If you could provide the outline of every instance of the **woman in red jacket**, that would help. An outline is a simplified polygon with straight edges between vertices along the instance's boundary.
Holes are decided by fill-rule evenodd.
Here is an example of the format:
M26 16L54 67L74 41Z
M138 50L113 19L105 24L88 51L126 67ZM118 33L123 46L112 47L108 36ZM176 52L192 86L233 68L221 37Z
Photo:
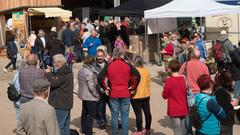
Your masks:
M180 65L179 61L175 60L171 60L169 64L169 69L171 70L172 74L172 76L167 79L165 83L164 89L162 93L162 96L163 98L168 100L168 116L170 117L172 125L174 131L174 135L180 135L178 134L185 135L186 133L185 127L184 120L185 122L185 117L188 113L187 104L186 89L186 85L185 81L184 76L178 74L178 71L180 67Z

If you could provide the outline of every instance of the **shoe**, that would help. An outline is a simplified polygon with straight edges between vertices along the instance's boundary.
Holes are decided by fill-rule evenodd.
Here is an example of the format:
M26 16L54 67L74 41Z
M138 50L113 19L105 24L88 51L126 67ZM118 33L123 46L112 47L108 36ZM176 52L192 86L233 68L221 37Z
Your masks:
M142 132L135 132L130 135L143 135Z
M6 68L3 68L3 70L6 74L8 72Z
M104 125L100 126L99 125L99 129L103 132L106 132L106 129Z
M150 130L148 129L143 129L142 134L150 134Z

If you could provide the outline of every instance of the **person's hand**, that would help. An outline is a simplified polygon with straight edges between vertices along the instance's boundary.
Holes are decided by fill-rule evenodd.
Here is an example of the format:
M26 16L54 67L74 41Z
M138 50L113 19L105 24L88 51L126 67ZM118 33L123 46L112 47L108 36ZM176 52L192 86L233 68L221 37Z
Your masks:
M47 73L51 73L52 72L52 68L49 66L46 67L48 68L44 71Z
M109 87L104 91L107 96L111 95L110 94L110 88Z

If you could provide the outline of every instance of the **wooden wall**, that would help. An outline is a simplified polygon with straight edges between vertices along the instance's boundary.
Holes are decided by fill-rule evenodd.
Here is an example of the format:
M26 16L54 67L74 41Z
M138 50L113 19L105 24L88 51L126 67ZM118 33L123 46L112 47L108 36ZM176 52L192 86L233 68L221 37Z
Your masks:
M0 0L0 12L3 11L4 11L20 7L36 7L40 6L38 7L45 6L60 6L61 4L61 0Z

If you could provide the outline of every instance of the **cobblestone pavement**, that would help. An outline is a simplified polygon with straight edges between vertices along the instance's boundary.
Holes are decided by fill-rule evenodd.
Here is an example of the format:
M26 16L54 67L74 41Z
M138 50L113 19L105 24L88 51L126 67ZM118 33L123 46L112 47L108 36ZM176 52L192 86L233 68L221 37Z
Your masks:
M171 125L167 115L166 114L166 101L161 97L162 87L157 84L156 82L157 80L153 77L156 77L156 72L161 68L155 65L151 65L147 67L151 71L151 75L153 79L152 84L151 109L153 119L152 122L152 130L151 135L172 135L173 133L171 129ZM16 129L15 110L12 103L7 99L6 90L11 79L13 75L13 72L5 73L2 71L2 67L8 62L6 58L0 58L0 102L1 106L0 111L0 135L12 135L16 134ZM81 106L81 102L78 97L74 94L74 104L73 108L71 112L71 128L75 129L80 130L80 122ZM132 108L130 110L130 115L129 119L130 123L129 125L130 129L129 133L135 129L135 117ZM111 135L111 126L107 127L107 132L103 132L98 129L96 124L94 124L94 129L93 129L96 134L97 135ZM81 66L81 64L75 64L74 67L75 84L74 91L77 91L77 72ZM240 131L240 126L239 124L234 126L234 135L238 135ZM107 112L108 120L110 119L110 115L109 108Z

